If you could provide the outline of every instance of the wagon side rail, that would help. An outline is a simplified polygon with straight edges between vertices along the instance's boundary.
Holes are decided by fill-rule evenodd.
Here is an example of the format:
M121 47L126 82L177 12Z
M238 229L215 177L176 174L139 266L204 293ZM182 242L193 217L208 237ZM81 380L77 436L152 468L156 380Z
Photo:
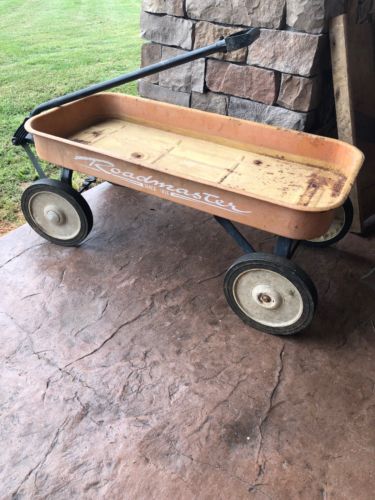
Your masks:
M196 49L185 54L180 55L114 78L67 94L47 101L35 107L18 128L14 134L12 141L13 145L23 145L32 142L32 137L26 130L24 126L28 119L43 112L65 104L67 104L88 96L111 89L124 84L130 83L163 71L188 63L197 59L217 53L225 53L235 51L250 45L260 36L260 31L257 27L252 29L243 30L221 39L215 43L205 47Z

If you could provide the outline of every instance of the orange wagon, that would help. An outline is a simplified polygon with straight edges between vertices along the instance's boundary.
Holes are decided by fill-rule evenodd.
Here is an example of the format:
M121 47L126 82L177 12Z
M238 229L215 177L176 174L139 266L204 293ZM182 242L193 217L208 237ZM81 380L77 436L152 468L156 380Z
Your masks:
M224 291L229 304L239 317L251 326L268 333L286 335L297 333L307 327L313 319L317 301L316 289L307 274L290 260L299 242L304 241L311 245L328 245L342 238L349 231L352 215L349 193L363 162L363 154L352 146L335 140L139 98L118 94L96 92L104 88L101 84L47 103L16 132L14 143L23 145L41 178L24 191L21 207L29 224L42 236L55 243L68 246L80 244L87 236L93 224L91 211L85 199L71 187L71 175L74 170L91 176L86 184L97 178L147 193L212 214L246 253L229 268L224 281ZM129 76L134 79L156 72L204 55L203 50L232 50L229 45L250 44L258 35L257 30L250 30L211 46L139 71ZM278 235L274 254L257 253L232 223L237 222ZM33 140L39 157L62 167L61 181L47 179L27 143Z

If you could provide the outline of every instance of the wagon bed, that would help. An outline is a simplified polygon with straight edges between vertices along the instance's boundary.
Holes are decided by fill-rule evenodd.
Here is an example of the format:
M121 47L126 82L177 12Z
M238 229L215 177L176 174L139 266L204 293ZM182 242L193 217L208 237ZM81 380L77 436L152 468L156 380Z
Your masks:
M102 93L60 107L30 119L25 127L33 134L37 151L41 158L63 166L162 197L220 216L225 215L236 221L283 236L298 239L314 238L324 233L332 222L333 210L342 205L348 196L363 159L362 154L354 147L334 140L214 114L120 94Z
M111 119L103 121L73 135L68 139L88 145L130 161L138 160L153 169L193 181L206 183L260 199L267 198L278 204L325 211L335 205L347 180L345 175L331 166L321 167L291 160L283 159L242 149L243 145L228 146L188 136L183 133L175 133L158 129L151 125L116 119Z

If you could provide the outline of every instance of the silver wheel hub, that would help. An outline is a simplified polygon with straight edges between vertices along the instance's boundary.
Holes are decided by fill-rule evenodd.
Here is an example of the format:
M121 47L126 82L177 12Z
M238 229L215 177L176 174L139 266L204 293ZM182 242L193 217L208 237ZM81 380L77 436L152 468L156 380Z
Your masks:
M257 285L252 291L252 298L260 307L264 307L266 309L277 309L281 306L282 302L282 297L277 290L266 285Z
M46 235L61 240L70 240L77 236L81 229L81 220L78 211L68 200L58 193L45 190L37 192L29 199L29 212L35 223Z
M63 223L64 219L64 215L57 207L51 206L47 206L44 210L44 214L47 219L52 223L58 225Z
M294 324L302 317L304 306L301 294L294 284L287 278L281 274L270 270L258 268L254 268L245 271L238 276L233 284L233 296L240 309L251 319L263 325L276 328L286 327Z

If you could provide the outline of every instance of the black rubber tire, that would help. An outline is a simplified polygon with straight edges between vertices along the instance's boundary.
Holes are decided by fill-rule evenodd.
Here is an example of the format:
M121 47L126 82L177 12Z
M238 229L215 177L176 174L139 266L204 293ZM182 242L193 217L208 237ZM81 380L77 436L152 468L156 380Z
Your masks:
M344 224L342 228L334 237L320 241L314 241L308 240L302 241L303 245L305 246L317 248L323 248L328 247L342 240L347 234L349 232L353 222L354 214L354 210L353 205L349 197L341 208L344 210Z
M294 335L306 329L311 323L313 319L317 305L318 298L316 289L314 284L308 275L300 268L292 262L284 258L272 254L258 253L253 253L244 256L235 261L233 265L229 268L225 276L224 283L224 292L228 303L237 316L243 320L249 326L268 334L284 336ZM250 317L238 304L236 300L234 287L236 283L237 278L246 271L253 269L262 269L274 272L282 276L291 282L297 289L302 299L303 307L302 313L296 322L290 325L279 327L270 326L259 322Z
M28 224L41 236L45 239L55 244L62 246L78 246L84 241L92 229L93 223L93 217L92 212L88 204L81 194L76 191L66 183L56 180L46 178L37 180L33 184L26 188L22 195L21 202L22 211ZM80 225L79 233L70 239L60 239L50 235L44 231L42 227L36 221L30 211L30 200L38 193L44 192L50 192L58 195L68 202L73 208L79 217Z

